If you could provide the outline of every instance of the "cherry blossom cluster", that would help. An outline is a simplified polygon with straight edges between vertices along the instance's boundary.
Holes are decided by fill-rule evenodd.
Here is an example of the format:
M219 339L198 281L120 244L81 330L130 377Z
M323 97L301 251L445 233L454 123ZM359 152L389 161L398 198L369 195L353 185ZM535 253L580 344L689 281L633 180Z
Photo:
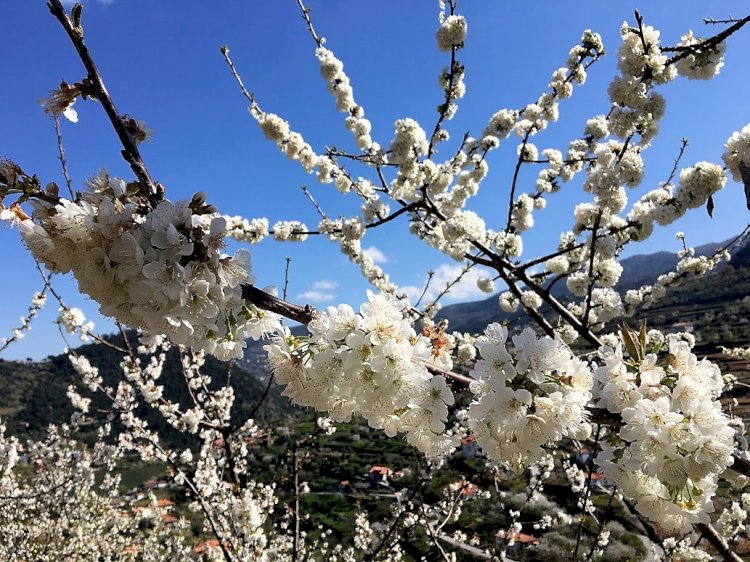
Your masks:
M91 334L94 328L94 323L87 320L84 314L79 308L74 307L60 306L59 313L56 322L63 330L69 334L73 334L78 333L80 340L85 343L91 341Z
M604 443L596 461L605 473L614 480L624 495L635 500L638 511L670 532L684 532L697 522L709 522L708 514L713 511L712 499L717 486L717 479L732 462L734 430L717 400L723 389L723 381L719 368L707 360L698 361L687 342L675 337L667 337L667 355L658 355L658 349L648 352L645 334L637 335L624 329L621 341L614 347L603 347L598 351L603 364L595 372L595 398L599 405L622 416L623 426Z
M355 102L349 78L344 71L343 62L338 59L331 50L320 46L315 53L319 61L321 74L327 83L329 91L335 98L337 109L347 113L346 126L353 135L357 146L360 150L378 152L381 148L374 143L370 135L372 126L369 120L364 117L364 109Z
M744 493L739 497L740 501L734 501L724 509L717 521L717 529L728 539L730 543L735 541L742 533L746 535L749 529L748 524L748 510L750 507L750 494Z
M419 162L419 176L400 182L400 175L393 184L406 191L396 192L410 200L419 199L420 193L415 188L421 185L431 197L441 213L450 221L456 213L460 215L461 225L468 220L473 223L472 230L451 228L446 233L444 228L424 229L420 222L412 227L432 245L457 259L470 248L466 244L454 245L456 234L468 238L475 235L477 241L485 242L484 224L461 216L461 209L469 198L475 195L489 171L486 154L500 145L500 141L514 132L518 135L528 137L546 128L549 121L557 121L559 100L572 96L573 83L584 84L586 77L586 67L600 57L604 51L600 36L588 30L582 35L581 43L571 50L567 64L554 72L549 84L550 92L543 93L536 102L526 106L522 111L503 109L494 114L479 139L467 138L456 155L444 163L438 164L429 159ZM513 205L512 227L519 231L529 229L533 224L531 210L543 207L543 200L522 194ZM497 243L498 250L511 256L519 256L521 252L520 238L509 232L496 233L488 230L485 240ZM535 161L538 156L537 148L525 139L518 148L520 158L524 161ZM455 84L462 84L463 70L453 73ZM545 155L555 158L555 153L545 150ZM441 129L440 133L447 139L447 133ZM453 114L454 110L448 112L448 118Z
M691 31L682 36L678 47L692 47L692 49L688 50L685 56L676 62L676 69L679 74L689 79L698 79L703 80L710 79L717 75L724 64L723 58L726 50L726 45L723 41L718 43L706 44L703 39L694 36L693 32Z
M436 34L438 47L441 51L448 52L452 49L462 47L466 38L468 29L468 24L464 16L453 14L445 16L444 11L440 13L441 24Z
M624 187L637 187L642 181L644 168L641 154L658 130L658 123L664 113L664 98L654 91L654 87L672 80L679 72L659 48L659 32L639 21L637 28L624 24L621 30L622 42L618 50L618 68L621 73L610 83L609 92L613 107L609 114L591 119L586 124L585 137L569 144L565 173L555 174L555 170L561 170L561 155L546 151L549 169L540 172L537 188L540 192L556 190L558 178L567 181L578 171L586 169L587 178L583 187L595 196L595 203L585 203L576 207L574 229L564 237L559 248L570 250L554 257L544 264L551 274L567 276L568 288L577 296L587 296L588 304L581 303L570 308L574 313L595 326L623 312L618 299L611 291L605 291L601 303L610 310L602 314L599 306L591 306L590 295L593 282L606 289L616 283L623 269L614 261L622 246L632 240L643 240L652 234L654 222L669 224L681 216L689 209L705 204L709 197L724 185L724 175L720 167L712 163L702 162L681 172L679 188L668 184L643 196L624 219L616 215L627 206L628 199ZM582 244L575 246L576 236L587 231L594 231ZM597 235L597 229L608 229L611 234ZM610 133L623 140L606 140ZM527 204L524 208L530 213L532 206ZM638 143L633 139L634 135L641 137Z
M352 262L360 267L363 276L377 289L392 293L396 290L396 286L391 282L387 273L371 259L362 247L361 240L364 236L367 222L387 217L389 211L388 206L375 198L365 199L362 206L364 222L360 217L332 219L325 217L318 224L318 233L325 235L331 240L338 242L342 252ZM227 224L226 236L241 242L256 244L271 234L277 242L303 242L309 237L309 228L301 221L278 221L270 229L268 219L260 218L249 220L243 217L222 215ZM199 219L207 229L216 215L204 215ZM367 184L361 182L360 187Z
M490 459L517 470L541 458L544 453L542 446L566 437L585 439L590 435L591 427L586 421L585 407L591 397L593 375L587 363L575 357L567 345L560 338L538 337L530 327L512 338L512 345L508 345L508 329L498 324L490 324L476 343L481 356L470 374L478 380L470 385L475 398L469 409L469 424L479 444Z
M467 364L474 361L477 354L476 343L477 337L469 333L451 332L452 345L450 349L455 350L453 358L455 363L460 364Z
M416 333L404 316L402 303L388 294L371 294L357 313L347 305L331 307L317 316L308 326L311 336L295 337L286 329L266 348L270 365L278 382L286 386L284 393L297 403L326 412L335 421L348 421L353 414L363 415L372 427L382 428L389 437L404 432L407 440L423 452L434 454L442 453L456 446L455 439L444 434L449 408L454 398L443 377L430 375L426 366L440 357L441 349L432 347L430 338Z
M726 177L721 167L709 162L700 162L681 171L677 187L668 183L648 193L636 202L625 218L618 216L627 204L626 187L635 187L641 183L643 176L643 160L641 154L656 131L663 112L664 100L651 88L674 77L666 58L658 49L658 32L647 26L636 29L623 25L623 42L620 48L618 65L622 75L615 78L610 87L613 109L608 116L589 121L586 128L588 138L582 139L581 152L574 155L577 161L587 160L585 188L595 194L595 202L579 204L574 211L575 225L572 231L562 236L560 248L562 252L545 262L545 269L552 274L566 277L567 289L584 300L567 308L594 330L601 328L606 321L633 310L633 306L655 294L649 289L628 292L625 304L612 288L618 281L623 269L615 260L623 246L631 241L643 240L651 235L655 224L664 225L671 224L691 209L705 205L715 193L725 185ZM742 157L741 133L735 133L725 149L725 161L734 159L737 171ZM709 262L694 260L685 264L689 270L701 275L713 267ZM669 284L685 277L688 270L673 272L659 281ZM604 139L610 133L622 137L625 142ZM588 231L592 233L577 245L577 236ZM509 296L505 300L507 308L514 308L514 299ZM636 132L640 137L640 143L631 139ZM546 175L540 179L544 188ZM603 139L597 144L592 142L596 139ZM640 92L636 98L632 92ZM662 293L657 286L655 292Z
M715 559L709 552L693 546L693 538L689 535L680 539L673 537L667 537L662 544L664 551L664 556L666 560L683 560L693 562L711 562Z
M292 130L288 122L276 114L264 112L254 99L249 108L250 114L256 121L267 139L275 142L278 148L290 159L298 162L307 173L316 173L317 180L322 183L333 184L340 192L345 194L354 191L364 202L363 208L370 208L378 205L379 197L371 183L365 179L354 180L332 155L318 155L299 132ZM321 65L321 71L336 99L338 108L349 112L346 122L348 128L352 131L358 144L368 146L374 163L384 162L383 150L369 136L371 126L369 121L364 118L364 109L355 103L348 78L343 72L343 64L330 51L322 47L317 52ZM254 221L246 226L252 226L251 232L255 231L267 235L262 228L262 224ZM295 241L305 240L304 237Z
M323 160L304 139L300 133L291 130L289 123L276 114L262 112L257 104L253 103L250 108L250 115L256 119L261 130L268 140L275 142L277 146L287 157L300 163L307 173L312 173Z
M677 71L674 65L668 64L668 57L661 52L659 31L650 26L639 24L638 28L631 27L626 21L621 28L622 42L618 51L618 68L622 74L615 77L609 87L609 95L615 107L609 117L609 131L622 138L626 138L637 132L644 143L648 143L658 133L658 123L664 113L665 100L661 95L653 91L653 85L664 84L676 78Z
M21 220L19 225L24 241L34 256L46 265L51 272L73 273L81 291L99 303L101 313L115 318L126 325L156 334L166 334L174 343L190 345L213 354L221 359L241 358L245 337L258 337L276 327L277 322L271 315L246 304L241 296L241 284L252 282L248 252L240 251L233 257L222 254L227 220L216 216L208 222L201 216L211 210L200 196L176 204L164 199L152 209L143 205L143 201L125 182L102 173L89 182L89 189L76 201L61 199L55 204L41 200L35 200L34 219ZM74 309L62 310L60 321L67 329L78 324Z
M232 481L222 477L222 471L227 469L224 459L218 458L213 449L214 439L212 435L204 441L198 457L194 464L195 470L192 483L197 496L190 506L195 512L206 511L206 507L202 503L209 505L213 526L217 529L207 528L220 540L224 542L224 547L235 560L266 560L275 558L274 552L279 548L283 548L286 541L281 541L278 545L266 532L264 526L278 500L275 495L275 486L261 485L251 480L239 490Z

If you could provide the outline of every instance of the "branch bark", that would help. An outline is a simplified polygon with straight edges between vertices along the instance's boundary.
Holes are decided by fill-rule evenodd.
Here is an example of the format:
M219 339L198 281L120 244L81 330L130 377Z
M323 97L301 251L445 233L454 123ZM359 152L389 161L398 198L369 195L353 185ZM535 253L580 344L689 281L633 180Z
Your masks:
M703 536L719 553L722 558L727 562L742 562L742 560L732 549L727 542L711 524L697 524L696 528Z
M48 0L48 7L53 16L58 20L73 44L87 72L87 76L96 92L96 97L104 109L123 147L122 155L141 184L152 202L158 202L163 196L161 187L153 181L143 161L136 143L128 131L122 116L118 111L105 85L97 67L84 40L83 28L80 24L80 11L83 6L77 3L74 7L74 13L77 9L77 15L75 23L71 20L62 4L61 0Z

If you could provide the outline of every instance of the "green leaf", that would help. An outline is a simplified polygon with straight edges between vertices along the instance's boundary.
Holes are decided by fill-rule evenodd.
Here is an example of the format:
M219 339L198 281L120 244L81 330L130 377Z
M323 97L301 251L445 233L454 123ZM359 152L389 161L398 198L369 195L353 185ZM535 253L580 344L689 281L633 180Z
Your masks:
M647 330L645 318L639 332L639 340L642 354L645 356L646 345L647 339Z
M633 334L627 325L623 322L621 330L623 342L631 358L635 360L640 361L641 357L640 351L633 338Z

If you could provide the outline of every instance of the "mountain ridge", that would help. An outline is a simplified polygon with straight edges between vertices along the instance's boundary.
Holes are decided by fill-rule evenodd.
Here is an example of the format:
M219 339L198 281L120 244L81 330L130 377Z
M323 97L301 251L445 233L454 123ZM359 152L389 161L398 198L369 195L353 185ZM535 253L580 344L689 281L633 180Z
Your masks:
M436 317L437 322L444 319L449 321L449 331L479 333L491 322L505 322L516 323L523 316L523 312L507 313L501 310L498 303L498 293L484 299L447 305L442 308ZM639 254L625 258L620 262L623 267L623 274L615 287L621 292L654 282L658 276L675 269L680 259L676 253L660 251L650 254ZM711 255L718 249L728 244L731 239L721 242L709 243L696 247L696 256ZM572 298L564 284L557 284L551 292L559 301ZM747 244L737 251L747 248Z

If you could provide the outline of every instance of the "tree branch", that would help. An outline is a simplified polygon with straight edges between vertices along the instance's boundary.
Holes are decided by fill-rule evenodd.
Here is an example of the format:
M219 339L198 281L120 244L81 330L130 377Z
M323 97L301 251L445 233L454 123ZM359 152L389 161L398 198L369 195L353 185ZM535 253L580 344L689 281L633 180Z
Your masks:
M725 562L742 562L742 559L734 552L732 548L716 529L710 524L706 524L698 523L696 528L703 536L719 553Z
M48 7L51 13L60 23L73 44L87 72L87 76L96 94L96 97L103 107L123 147L122 156L126 161L153 203L157 202L163 198L163 189L153 181L143 161L136 143L129 132L122 115L118 112L84 40L83 30L79 22L81 5L75 4L74 12L78 6L78 15L75 26L68 16L60 0L48 0Z

